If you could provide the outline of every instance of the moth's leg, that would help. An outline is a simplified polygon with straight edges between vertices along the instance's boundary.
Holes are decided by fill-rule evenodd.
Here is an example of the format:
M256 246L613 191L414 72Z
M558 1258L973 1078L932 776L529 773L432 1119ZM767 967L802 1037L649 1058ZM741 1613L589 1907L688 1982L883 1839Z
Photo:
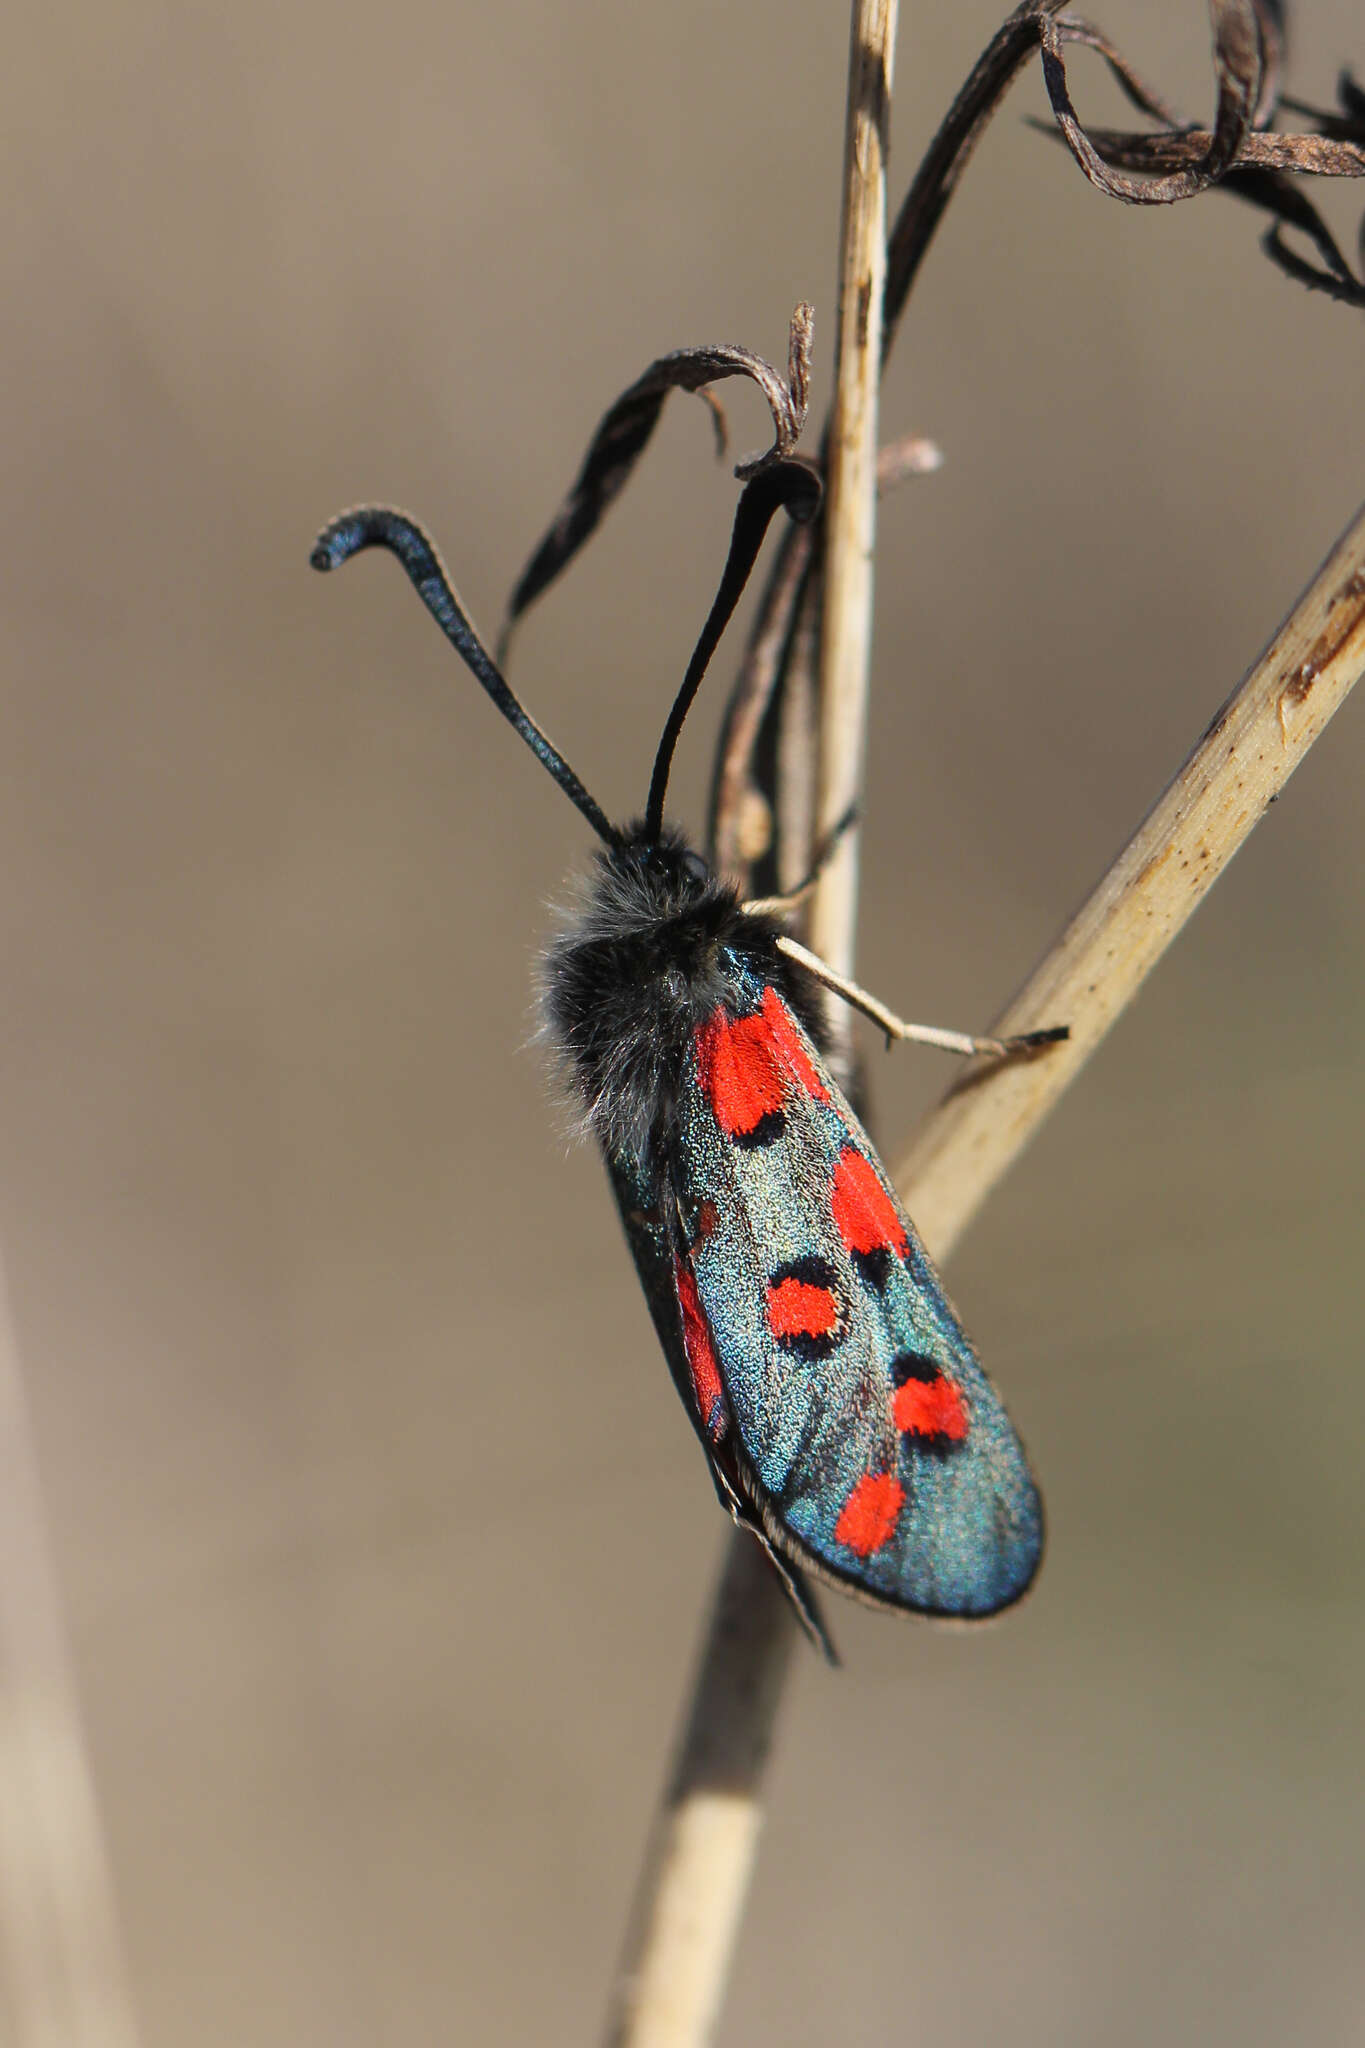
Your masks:
M793 889L779 896L749 900L741 906L746 913L774 916L782 916L798 908L810 897L844 834L854 825L858 816L858 805L852 802L817 846L810 869L801 882Z
M859 985L838 974L818 957L785 934L775 940L779 948L817 980L873 1020L886 1035L888 1044L897 1039L924 1044L966 1056L978 1054L1001 1056L1033 1051L1069 1039L1069 1026L1063 1025L1003 1038L986 1037L909 1023L901 1019Z

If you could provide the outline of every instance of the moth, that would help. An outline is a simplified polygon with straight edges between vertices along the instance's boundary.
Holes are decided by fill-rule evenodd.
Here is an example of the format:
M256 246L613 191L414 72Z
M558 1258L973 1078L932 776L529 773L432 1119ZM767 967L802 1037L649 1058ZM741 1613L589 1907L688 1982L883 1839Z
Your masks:
M748 903L664 817L669 772L679 732L775 510L812 511L810 471L787 460L745 486L722 584L662 733L642 818L615 826L519 701L469 623L430 541L406 515L379 506L347 511L323 529L310 559L325 571L374 546L393 552L466 665L601 841L585 896L546 954L541 1002L547 1031L600 1149L663 1351L724 1507L764 1547L814 1641L833 1655L809 1579L824 1581L886 1607L957 1618L988 1616L1019 1599L1041 1562L1044 1513L1022 1447L865 1132L826 1065L822 982L861 999L785 933L782 902ZM1000 1043L902 1027L900 1032L964 1050L1027 1051L1065 1035L1065 1029Z

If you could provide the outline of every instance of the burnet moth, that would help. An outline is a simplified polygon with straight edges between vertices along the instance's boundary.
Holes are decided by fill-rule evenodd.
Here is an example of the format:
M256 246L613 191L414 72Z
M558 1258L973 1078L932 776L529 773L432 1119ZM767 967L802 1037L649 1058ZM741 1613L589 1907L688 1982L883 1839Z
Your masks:
M545 955L541 1004L547 1033L601 1151L662 1348L724 1506L763 1546L815 1642L833 1655L807 1577L826 1581L877 1604L941 1617L985 1617L1019 1599L1037 1573L1043 1542L1042 1506L1022 1448L865 1133L823 1061L822 981L869 1006L784 933L781 903L748 904L664 818L668 774L681 726L777 508L809 518L820 486L805 464L784 459L763 470L744 488L722 584L662 733L642 820L615 827L515 695L472 628L426 535L399 511L368 507L341 514L320 535L310 560L324 571L375 545L394 553L449 642L602 841L584 897ZM1032 1049L1065 1030L1002 1043L898 1026L899 1032L964 1051Z

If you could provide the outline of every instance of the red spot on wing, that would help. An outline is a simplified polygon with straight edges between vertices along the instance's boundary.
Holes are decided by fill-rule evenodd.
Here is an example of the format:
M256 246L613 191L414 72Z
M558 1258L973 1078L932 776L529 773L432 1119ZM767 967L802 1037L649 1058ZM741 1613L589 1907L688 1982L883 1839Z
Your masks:
M892 1535L905 1495L905 1488L893 1474L867 1474L858 1481L847 1498L835 1527L835 1539L863 1557L871 1555L883 1546Z
M805 1049L792 1016L782 999L772 987L764 988L762 1014L769 1027L774 1044L792 1077L804 1092L820 1102L828 1100L828 1090L817 1073Z
M908 1379L895 1393L892 1409L893 1420L897 1429L907 1434L948 1439L953 1442L964 1441L968 1432L967 1414L959 1390L945 1377L940 1375L930 1380Z
M871 1161L851 1146L841 1153L834 1167L831 1207L835 1226L845 1247L853 1254L863 1254L886 1248L902 1255L908 1250L908 1239L902 1222Z
M691 1377L697 1412L708 1433L718 1440L725 1432L725 1401L712 1339L701 1306L694 1274L688 1266L676 1264L675 1281L681 1314L683 1342Z
M785 1094L795 1086L820 1101L829 1097L803 1046L795 1022L775 989L766 987L759 1013L735 1019L718 1009L696 1033L697 1075L723 1133L741 1140L756 1132L765 1119L780 1115Z
M769 1026L761 1014L733 1020L719 1010L696 1032L697 1076L723 1134L734 1139L755 1132L764 1119L781 1112L784 1089L783 1074L775 1056Z
M767 1296L767 1310L770 1329L777 1339L824 1338L836 1333L840 1323L840 1305L836 1294L829 1288L790 1276L770 1285Z

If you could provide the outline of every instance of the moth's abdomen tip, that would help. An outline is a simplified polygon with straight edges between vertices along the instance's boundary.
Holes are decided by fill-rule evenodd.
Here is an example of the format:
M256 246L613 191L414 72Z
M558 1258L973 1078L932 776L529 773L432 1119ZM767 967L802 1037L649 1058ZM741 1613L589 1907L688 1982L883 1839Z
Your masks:
M312 569L322 572L328 572L336 566L335 559L324 539L319 539L312 548L309 559Z

